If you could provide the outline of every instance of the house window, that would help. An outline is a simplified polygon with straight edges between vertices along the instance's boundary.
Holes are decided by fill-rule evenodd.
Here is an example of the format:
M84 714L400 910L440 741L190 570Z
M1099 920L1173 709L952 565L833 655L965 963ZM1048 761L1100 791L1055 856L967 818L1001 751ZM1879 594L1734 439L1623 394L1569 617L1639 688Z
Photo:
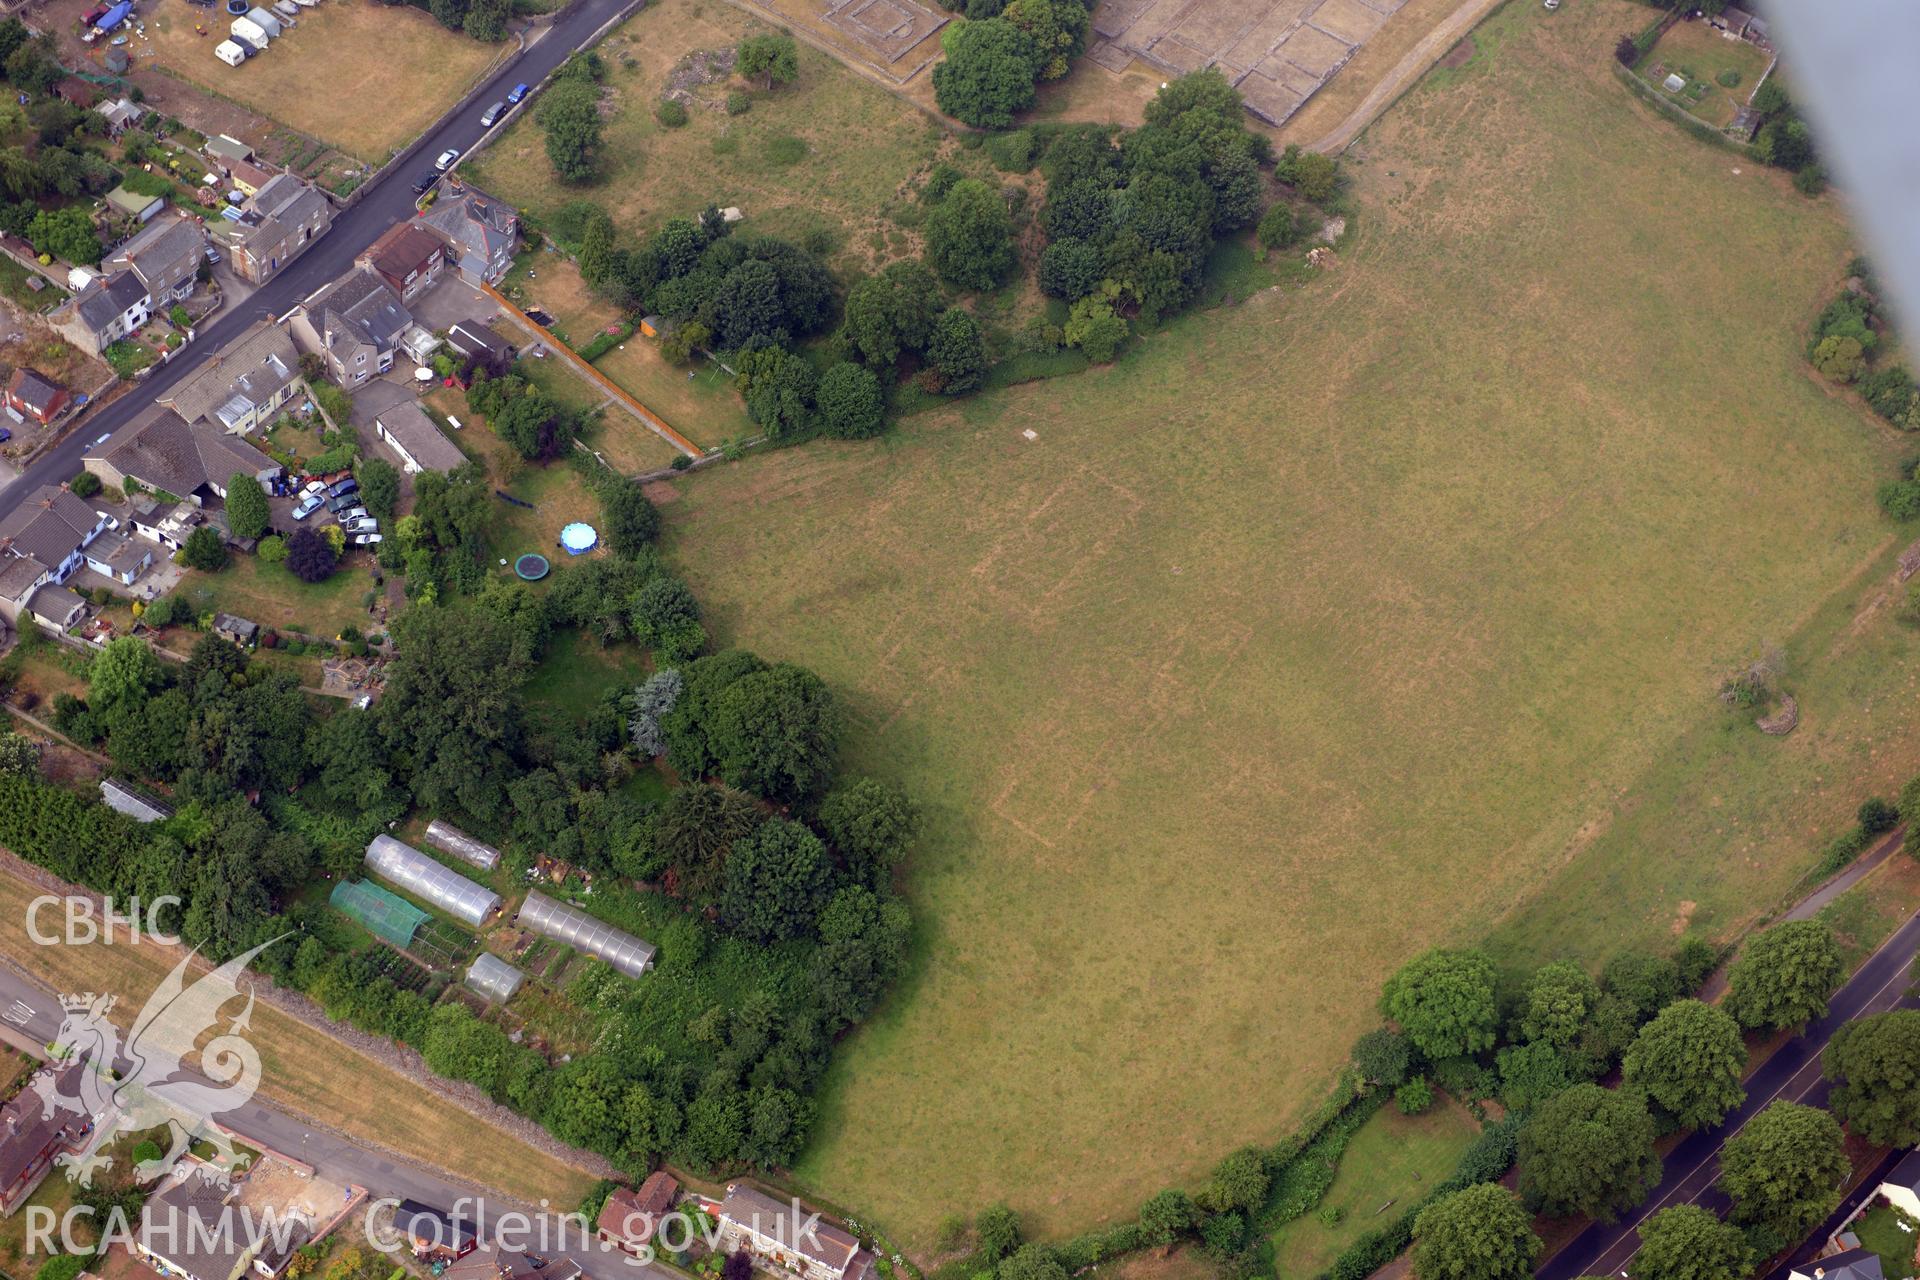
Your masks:
M365 353L360 353L356 355L355 360L356 365L364 365L366 358Z

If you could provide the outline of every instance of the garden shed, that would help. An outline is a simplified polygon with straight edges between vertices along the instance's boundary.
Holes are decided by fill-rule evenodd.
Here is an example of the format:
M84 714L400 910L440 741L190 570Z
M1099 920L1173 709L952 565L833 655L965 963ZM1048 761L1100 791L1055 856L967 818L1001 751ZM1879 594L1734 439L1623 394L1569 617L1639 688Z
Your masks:
M525 978L520 970L488 952L481 952L466 972L465 981L467 986L486 997L504 1002L510 999Z
M581 911L534 891L529 893L519 912L519 923L533 931L560 941L605 961L627 977L639 978L653 966L657 950L653 945L592 917Z
M383 833L375 836L368 846L365 857L368 865L378 875L470 925L480 926L499 908L501 900L498 894L460 875L421 852Z
M341 881L329 896L329 904L385 941L404 949L411 944L419 927L430 919L427 913L387 890L363 880L359 881Z

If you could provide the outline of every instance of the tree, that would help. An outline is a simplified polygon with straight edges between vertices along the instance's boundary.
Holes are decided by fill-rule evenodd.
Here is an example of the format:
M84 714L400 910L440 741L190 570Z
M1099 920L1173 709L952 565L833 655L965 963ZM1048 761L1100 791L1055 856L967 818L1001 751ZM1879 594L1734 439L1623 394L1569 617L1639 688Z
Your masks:
M706 634L699 621L699 605L691 590L678 578L662 573L649 579L633 600L631 614L633 635L636 642L656 651L662 661L679 661L693 656L705 645Z
M390 520L395 510L399 496L399 472L393 465L381 458L367 457L356 463L353 470L362 503L370 514L381 520Z
M1703 1128L1717 1123L1746 1097L1740 1081L1747 1057L1737 1021L1725 1011L1690 998L1670 1004L1642 1029L1622 1060L1625 1082L1645 1090L1651 1102L1679 1128Z
M777 347L763 347L749 352L739 360L735 384L745 400L750 418L768 430L769 437L775 440L791 440L802 436L813 422L818 378L810 360Z
M985 375L987 364L983 338L972 314L959 308L952 308L940 314L927 349L928 360L941 377L941 390L948 395L964 394L978 388Z
M1744 1280L1756 1260L1741 1231L1697 1205L1685 1204L1669 1207L1650 1217L1640 1228L1641 1247L1633 1262L1634 1280Z
M830 781L841 718L830 693L816 674L785 662L744 676L725 687L715 700L705 733L722 777L731 785L780 802L806 799L818 793Z
M902 350L921 351L930 339L939 302L939 288L932 274L919 262L905 261L890 264L881 274L860 280L848 293L844 310L844 332L849 344L867 364L877 369L893 366Z
M1404 1115L1417 1115L1429 1109L1434 1101L1434 1091L1424 1077L1415 1077L1396 1088L1394 1096L1397 1107Z
M589 81L570 78L555 81L542 96L535 117L545 136L545 148L555 171L562 181L575 184L587 182L595 176L602 124L598 109L598 88Z
M1512 1194L1496 1183L1481 1183L1442 1197L1420 1211L1413 1224L1413 1266L1419 1280L1527 1280L1542 1243L1532 1230L1529 1216Z
M843 361L829 369L820 379L814 396L825 431L833 437L843 439L862 439L878 435L885 427L884 401L878 380L871 370L855 363Z
M68 487L75 496L87 498L99 493L104 486L98 475L83 469L69 481Z
M1864 350L1860 341L1850 336L1832 335L1822 339L1815 347L1811 360L1819 373L1833 381L1849 383L1855 380L1865 368Z
M302 526L288 538L286 563L288 570L303 581L310 583L320 582L331 576L337 566L337 557L332 547L312 527Z
M384 694L376 705L382 738L402 766L416 801L423 807L460 809L485 822L499 818L503 807L502 779L514 776L513 751L521 745L522 725L519 692L530 664L514 621L488 610L415 603L392 623L396 657L388 666Z
M1829 995L1844 977L1844 965L1831 926L1822 920L1811 919L1779 923L1749 940L1729 971L1729 1007L1744 1027L1780 1029L1802 1025L1827 1013Z
M1321 204L1334 194L1338 177L1337 164L1331 157L1290 144L1275 166L1276 176L1293 185L1302 197Z
M1097 364L1107 363L1113 359L1128 333L1128 322L1116 313L1111 303L1103 297L1087 296L1074 303L1063 331L1063 337L1068 346L1081 349L1088 359Z
M0 732L0 778L31 778L37 775L40 758L40 743L16 732Z
M980 1255L989 1265L997 1264L1002 1259L1011 1255L1020 1244L1020 1232L1017 1216L1005 1203L996 1203L981 1211L975 1220L975 1235Z
M523 458L530 460L548 460L557 457L571 448L575 430L574 414L540 390L529 390L523 394L508 401L501 411L492 416L491 424L496 433L512 445Z
M702 783L690 783L672 791L659 810L654 823L654 849L663 869L672 868L681 894L697 901L711 896L720 886L721 874L733 844L753 832L763 817L753 800L734 790Z
M27 231L27 237L37 252L51 255L77 265L95 266L102 258L103 248L85 207L81 205L71 205L59 210L43 210L33 216ZM74 183L75 191L62 194L78 194L78 184Z
M1763 1231L1776 1248L1803 1238L1839 1204L1841 1187L1850 1171L1841 1127L1829 1112L1780 1099L1766 1107L1729 1140L1721 1150L1719 1187L1733 1200L1732 1221Z
M225 567L228 557L224 539L219 531L211 525L202 525L194 530L183 543L180 554L181 561L186 567L206 572L216 572Z
M1834 1114L1855 1134L1879 1146L1910 1146L1920 1141L1920 1010L1903 1009L1857 1019L1838 1030L1822 1055L1825 1078L1836 1082L1829 1099Z
M963 289L990 290L1004 282L1015 266L1012 222L1005 203L987 184L975 178L958 181L928 216L924 225L928 258L942 279Z
M918 812L909 798L897 788L873 778L861 778L835 788L820 805L819 822L854 877L875 884L884 884L915 838L919 828Z
M1627 951L1615 956L1602 970L1600 982L1603 991L1624 1001L1640 1022L1648 1019L1681 994L1681 983L1677 966L1668 958L1641 951Z
M653 541L659 530L659 518L657 510L638 485L622 478L614 478L606 481L600 495L602 504L602 522L609 545L621 555L637 555Z
M1032 42L1035 79L1041 81L1057 80L1067 75L1071 59L1083 51L1090 20L1089 8L1079 0L1010 0L998 15L1027 35Z
M937 105L944 112L975 128L1005 128L1016 114L1029 108L1035 99L1036 51L1031 36L1002 17L952 23L941 39L946 58L933 69L932 77Z
M1539 1105L1574 1083L1574 1076L1564 1053L1547 1041L1536 1041L1529 1044L1502 1049L1497 1058L1497 1067L1501 1082L1501 1099L1511 1110L1524 1111Z
M166 684L166 672L145 640L129 636L114 638L94 659L88 672L87 701L93 712L109 730L126 721L140 711L150 697Z
M475 40L488 43L500 42L507 35L507 22L511 14L510 0L470 0L463 24L465 34Z
M257 540L267 531L272 517L266 495L255 478L244 473L235 472L229 480L226 502L226 506L230 530L236 538Z
M1556 961L1545 965L1536 971L1527 984L1519 1017L1519 1028L1523 1039L1544 1041L1558 1047L1568 1047L1578 1039L1587 1016L1600 997L1599 985L1585 970L1570 962Z
M797 52L794 40L790 35L774 33L752 36L742 41L737 48L735 70L746 79L761 78L763 88L770 91L774 83L789 84L796 79L798 72Z
M1410 961L1385 984L1381 1004L1382 1014L1397 1023L1426 1057L1436 1060L1485 1051L1493 1046L1498 1022L1495 997L1493 963L1481 952L1434 948Z
M1249 1147L1236 1150L1225 1157L1216 1165L1209 1182L1199 1197L1205 1207L1218 1214L1234 1212L1252 1213L1264 1205L1271 1179L1259 1149Z
M1407 1078L1412 1066L1412 1044L1405 1035L1387 1028L1378 1028L1363 1035L1356 1041L1351 1054L1352 1062L1365 1082L1378 1087L1395 1088Z
M1554 1217L1582 1213L1610 1222L1621 1212L1641 1202L1659 1179L1662 1164L1654 1150L1655 1126L1642 1099L1635 1093L1584 1082L1563 1090L1536 1107L1518 1135L1519 1187L1528 1207Z
M761 944L810 934L831 889L832 869L822 842L803 825L778 817L768 819L747 837L734 841L726 860L720 904L721 918L731 930Z
M1298 220L1292 207L1284 201L1276 201L1262 216L1256 228L1256 239L1263 248L1276 249L1289 247L1297 241L1299 234Z
M1057 1255L1051 1248L1036 1242L1028 1242L999 1264L996 1274L999 1280L1068 1280L1068 1273Z

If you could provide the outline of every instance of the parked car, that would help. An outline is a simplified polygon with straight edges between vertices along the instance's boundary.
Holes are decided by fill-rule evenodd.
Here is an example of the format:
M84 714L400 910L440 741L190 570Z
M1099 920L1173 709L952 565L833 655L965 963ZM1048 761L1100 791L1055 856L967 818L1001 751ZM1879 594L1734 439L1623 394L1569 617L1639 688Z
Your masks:
M510 92L507 97L507 103L512 104L517 104L525 98L529 90L529 85L523 82L517 84Z
M207 245L204 251L206 259L210 264L219 264L222 260L222 255L213 246Z
M452 166L459 159L460 151L456 148L448 148L437 157L435 163L436 170L443 172Z
M308 494L291 511L292 518L296 520L303 520L322 505L323 500L318 494Z
M360 499L355 495L349 494L329 499L326 504L329 511L337 516L342 511L354 508L359 505Z
M497 122L506 109L507 104L503 102L495 102L486 109L481 118L482 126L490 128Z
M335 519L341 523L343 530L354 521L366 518L367 514L364 508L359 506L352 506L335 512Z
M378 521L369 515L353 518L342 518L341 523L344 530L349 533L369 533L378 531Z
M423 172L413 181L412 190L415 194L422 194L429 190L439 180L440 172L435 169Z
M350 476L338 481L327 487L328 497L339 497L357 491L357 480Z
M351 539L354 546L367 546L379 544L383 539L381 534L376 532L356 535Z
M317 494L326 496L327 485L325 481L317 479L312 479L302 486L301 492L303 496Z

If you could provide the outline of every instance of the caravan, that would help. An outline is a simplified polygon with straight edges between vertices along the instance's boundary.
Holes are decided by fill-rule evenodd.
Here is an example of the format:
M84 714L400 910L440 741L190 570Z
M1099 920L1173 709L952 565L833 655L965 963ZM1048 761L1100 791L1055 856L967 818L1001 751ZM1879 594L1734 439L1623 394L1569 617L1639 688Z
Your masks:
M267 47L269 39L266 31L246 16L234 19L230 26L231 42L246 45L257 51L262 51Z
M245 61L249 52L248 48L230 39L221 42L214 50L215 57L230 66L237 67Z

